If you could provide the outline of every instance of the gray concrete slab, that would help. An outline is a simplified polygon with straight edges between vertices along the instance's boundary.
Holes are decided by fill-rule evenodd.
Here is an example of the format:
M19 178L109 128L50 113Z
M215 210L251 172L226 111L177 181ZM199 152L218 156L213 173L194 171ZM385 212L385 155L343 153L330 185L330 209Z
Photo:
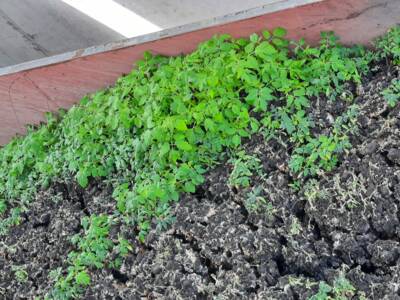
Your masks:
M275 0L198 0L115 0L115 1L149 21L163 28L169 28L200 21L237 12L264 5L273 2L278 2Z
M0 0L0 67L8 66L69 51L120 40L127 37L98 21L61 0ZM273 2L277 2L281 0L223 0L217 1L211 0L116 0L97 0L98 5L103 1L114 2L124 7L148 21L158 26L160 30L200 21L264 5ZM141 35L140 27L137 35ZM143 33L147 33L143 27ZM78 0L83 2L88 0Z

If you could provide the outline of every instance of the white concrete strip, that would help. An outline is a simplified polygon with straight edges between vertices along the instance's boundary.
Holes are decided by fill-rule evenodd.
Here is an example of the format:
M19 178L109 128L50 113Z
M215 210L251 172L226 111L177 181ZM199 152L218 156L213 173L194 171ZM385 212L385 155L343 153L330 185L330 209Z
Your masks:
M137 36L155 32L160 30L162 28L148 21L144 18L114 1L110 0L61 0L65 3L69 5L106 26L127 38L131 38Z
M46 66L63 62L77 58L132 46L164 38L178 35L198 30L254 17L269 13L271 13L308 4L324 1L325 0L271 0L271 2L262 6L249 9L206 20L183 25L155 32L134 37L116 42L112 42L82 49L68 52L48 57L38 59L11 66L0 68L0 76L7 75L23 71Z

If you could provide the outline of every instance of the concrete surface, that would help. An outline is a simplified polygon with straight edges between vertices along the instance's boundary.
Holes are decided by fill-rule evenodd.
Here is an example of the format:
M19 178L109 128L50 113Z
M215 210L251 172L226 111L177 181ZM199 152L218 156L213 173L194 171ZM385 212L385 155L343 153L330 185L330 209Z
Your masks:
M159 26L163 29L179 26L185 24L206 20L211 18L241 11L271 3L276 2L276 0L114 0L118 3L146 19L152 23Z
M0 0L0 67L8 66L69 51L120 40L129 37L113 30L67 3L75 1L49 0ZM270 3L277 0L250 0L246 1L238 0L145 0L94 0L93 10L106 2L114 2L124 7L154 24L161 29L169 28L247 9ZM147 33L143 27L134 32L139 35ZM90 0L74 0L81 4ZM114 12L110 11L109 16Z

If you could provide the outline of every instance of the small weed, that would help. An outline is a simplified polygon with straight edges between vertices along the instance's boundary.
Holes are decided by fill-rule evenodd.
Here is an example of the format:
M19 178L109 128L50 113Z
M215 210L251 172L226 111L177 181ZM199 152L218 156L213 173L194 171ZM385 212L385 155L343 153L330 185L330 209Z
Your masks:
M306 183L304 187L304 195L307 201L312 205L312 202L317 201L315 200L325 199L327 198L329 194L328 193L325 189L321 189L319 185L319 182L315 179L311 179L306 182Z
M367 197L365 196L367 192L367 186L364 177L361 175L356 175L353 171L350 176L344 183L338 174L333 177L333 190L335 197L342 206L339 210L344 210L346 207L350 209L366 203L373 195L372 193Z
M89 267L101 268L104 266L104 262L110 250L113 246L112 241L107 238L110 226L110 221L108 217L103 215L97 216L92 215L90 218L88 217L83 218L81 222L84 230L84 236L75 235L72 239L73 244L77 246L77 251L69 253L68 258L70 265L66 277L60 277L60 272L58 269L53 271L50 276L57 280L49 296L56 299L66 299L75 298L81 293L82 289L90 284L90 276L88 272Z
M262 188L261 186L257 186L252 189L247 195L247 197L245 201L245 205L246 209L250 212L256 212L261 213L265 212L269 215L272 215L275 209L274 208L271 203L262 196Z
M382 91L382 95L387 102L390 107L395 107L398 102L399 102L400 98L400 80L398 79L393 79L389 87L388 87Z
M59 268L50 271L48 275L48 279L49 278L51 282L57 282L60 278L62 275L62 269L61 267L57 267Z
M358 128L357 119L359 115L359 106L355 104L349 106L347 110L341 115L336 118L333 125L333 129L332 130L334 135L339 136L346 136L350 134L355 134L358 132Z
M318 293L308 299L309 300L344 300L351 299L356 294L356 290L352 284L341 274L334 282L333 287L324 282L320 282Z
M28 273L25 268L26 267L20 266L12 266L12 270L14 273L15 277L18 282L23 283L27 282L28 278Z
M297 191L296 192L301 190L301 182L298 180L294 180L293 182L289 184L289 186L293 191Z
M298 218L293 216L291 222L290 231L289 229L289 234L292 236L300 234L302 230L302 227L298 219L296 219Z
M15 207L10 210L9 216L3 219L0 219L0 236L5 235L8 233L9 228L15 226L19 224L21 219L20 220L21 208L19 207Z
M347 139L341 140L336 136L330 135L329 136L321 135L317 138L312 138L308 139L308 143L295 149L289 163L290 169L294 172L305 176L318 174L324 171L331 171L337 163L338 159L336 153L341 152L344 148L349 147L348 141Z
M124 238L120 235L118 237L118 243L114 248L115 253L116 251L117 257L111 264L113 266L111 267L118 268L121 266L122 262L122 258L127 256L129 252L133 250L132 246L129 242L129 241Z
M233 165L233 169L229 177L229 183L231 186L240 187L238 186L245 187L250 187L250 177L253 176L254 172L260 172L261 168L260 160L258 158L251 155L247 155L244 151L239 151L235 156L235 158L230 159L229 162Z
M337 155L350 148L351 148L348 135L357 131L357 126L358 106L354 105L351 105L346 112L335 120L332 132L327 135L322 134L318 137L306 137L306 143L294 149L294 153L289 162L289 166L292 171L301 175L306 176L319 174L325 171L331 171L336 165L338 161Z
M378 39L375 45L378 51L378 58L382 59L383 58L387 59L389 58L393 59L394 63L400 65L400 26L398 26L391 28L387 33L387 34L382 37Z

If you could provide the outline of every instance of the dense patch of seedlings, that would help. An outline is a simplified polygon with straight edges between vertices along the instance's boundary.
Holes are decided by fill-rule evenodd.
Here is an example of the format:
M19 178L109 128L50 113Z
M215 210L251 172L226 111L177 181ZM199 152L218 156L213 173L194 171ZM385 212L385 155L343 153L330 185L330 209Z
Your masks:
M375 54L360 47L347 48L340 45L333 33L323 33L319 47L308 46L304 41L290 42L285 39L286 32L282 27L271 31L264 31L261 36L254 34L248 39L233 39L227 35L218 36L200 45L196 51L188 55L170 58L146 54L131 73L119 79L114 87L86 97L67 112L62 111L57 115L48 114L48 123L30 130L26 136L17 138L0 150L0 234L5 235L10 228L22 222L38 192L49 187L62 177L75 181L84 189L96 180L106 181L111 187L113 199L112 212L94 213L81 219L81 231L71 239L75 250L68 255L67 270L57 269L50 274L55 286L45 297L59 299L78 298L91 283L90 270L120 267L124 258L133 248L122 232L115 241L110 239L110 229L117 224L130 227L142 244L155 221L158 229L165 229L175 220L172 207L182 193L195 193L198 186L204 182L204 174L221 161L227 161L232 166L228 184L240 193L240 189L247 188L244 209L251 213L264 212L271 217L277 213L264 189L252 185L252 176L264 177L262 159L246 153L242 148L243 143L262 133L265 142L279 140L287 149L289 160L276 168L290 175L292 187L300 191L304 182L304 194L310 206L324 198L333 197L343 199L348 209L357 205L364 199L358 199L357 190L363 186L363 177L356 175L343 186L333 185L334 192L314 179L332 170L339 162L340 155L351 152L351 137L357 134L358 107L348 85L360 85L362 76L368 73L370 64L378 59L387 59L399 64L399 28L394 28L376 44L380 49ZM312 113L314 104L322 100L338 102L337 118L324 116L331 123L328 128ZM354 290L342 279L332 287L322 284L315 299L331 299L329 295L341 297ZM289 218L290 244L303 232L300 208L296 215ZM394 81L382 94L392 108L397 104L399 91L398 80ZM19 269L14 271L20 280L26 280L25 272ZM202 257L209 269L217 273L210 260ZM282 273L291 266L277 263ZM80 204L87 214L85 199L79 199ZM126 278L115 270L113 276ZM226 153L232 154L232 159L226 160ZM250 286L249 293L258 289ZM251 225L255 232L257 226Z

